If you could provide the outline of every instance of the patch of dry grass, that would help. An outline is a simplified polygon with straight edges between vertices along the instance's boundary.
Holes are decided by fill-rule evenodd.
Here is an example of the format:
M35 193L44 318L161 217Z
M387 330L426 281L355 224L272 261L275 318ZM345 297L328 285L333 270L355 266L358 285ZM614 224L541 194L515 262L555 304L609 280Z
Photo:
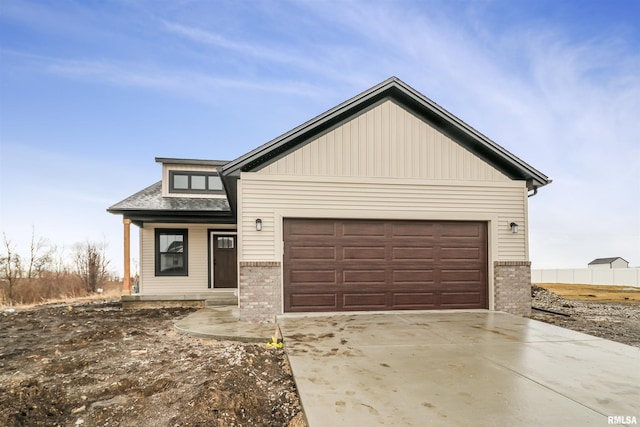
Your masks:
M51 304L67 304L83 302L106 300L117 300L121 298L122 292L122 286L121 282L109 282L104 285L103 292L85 295L69 294L51 298L41 298L40 301L33 303L18 303L10 305L0 303L0 310L10 307L19 311L29 309L37 306Z
M612 302L640 304L640 288L636 288L628 286L614 286L596 285L574 284L544 283L537 283L535 284L565 298L571 300L601 302Z

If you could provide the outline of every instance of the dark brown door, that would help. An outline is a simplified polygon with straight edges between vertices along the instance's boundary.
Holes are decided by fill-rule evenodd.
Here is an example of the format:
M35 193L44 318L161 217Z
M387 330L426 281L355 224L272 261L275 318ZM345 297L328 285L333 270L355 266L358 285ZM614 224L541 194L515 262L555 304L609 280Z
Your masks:
M286 312L373 310L488 308L487 273L487 225L483 222L303 219L284 219L284 302Z
M235 235L213 235L213 254L214 288L237 288L237 248Z

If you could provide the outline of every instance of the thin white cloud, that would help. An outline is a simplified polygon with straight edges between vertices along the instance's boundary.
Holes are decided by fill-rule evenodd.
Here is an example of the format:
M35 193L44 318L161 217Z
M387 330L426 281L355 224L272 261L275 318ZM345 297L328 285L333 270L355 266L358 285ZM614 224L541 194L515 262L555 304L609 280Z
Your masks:
M127 86L158 90L198 99L203 101L219 99L219 90L239 90L269 92L311 98L320 96L318 88L305 82L288 80L274 81L240 78L230 78L213 74L181 69L170 69L156 65L141 65L137 63L116 62L107 60L81 59L82 60L53 58L27 54L22 55L44 62L44 68L50 73L70 78L106 83L114 85Z
M186 26L163 20L162 23L165 29L175 34L182 36L199 43L215 46L235 51L250 56L279 62L290 63L307 63L307 61L302 61L296 57L283 54L280 50L267 48L255 43L252 44L235 42L228 40L225 36L198 28Z
M269 41L261 40L233 41L224 35L200 28L163 20L161 22L165 30L198 43L228 50L237 56L237 60L241 62L249 62L257 60L267 64L274 63L290 67L289 72L296 70L307 74L316 75L350 84L360 84L362 80L352 74L344 72L340 67L355 55L362 56L364 52L359 52L353 48L349 48L342 45L319 45L311 43L296 44L292 42L285 45L268 45ZM316 55L309 54L314 51Z

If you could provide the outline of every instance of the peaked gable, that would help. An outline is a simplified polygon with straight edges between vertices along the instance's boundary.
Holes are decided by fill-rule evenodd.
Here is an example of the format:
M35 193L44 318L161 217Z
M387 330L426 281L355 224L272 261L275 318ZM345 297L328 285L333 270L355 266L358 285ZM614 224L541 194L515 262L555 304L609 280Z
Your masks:
M314 176L346 176L424 179L478 180L485 181L509 181L509 177L408 110L391 99L386 99L344 123L305 144L301 144L298 149L260 169L258 173L271 174Z
M316 117L273 140L228 163L219 171L228 194L232 209L236 211L237 182L242 172L259 171L289 154L334 128L352 119L376 104L386 99L392 100L459 144L499 171L510 179L525 181L528 189L536 192L538 188L552 182L548 177L474 129L396 77L392 77Z
M525 180L529 189L534 190L551 182L548 177L474 129L396 77L392 77L347 101L229 163L222 168L221 175L230 182L238 178L241 171L258 171L333 128L345 122L386 98L393 100L460 144L512 179Z

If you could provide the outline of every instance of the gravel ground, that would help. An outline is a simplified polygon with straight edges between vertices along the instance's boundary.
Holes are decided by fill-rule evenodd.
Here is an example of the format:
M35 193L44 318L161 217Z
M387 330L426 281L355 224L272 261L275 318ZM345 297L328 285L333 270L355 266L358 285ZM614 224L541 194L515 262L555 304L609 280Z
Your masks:
M570 315L568 317L545 313L533 309L531 318L537 320L552 324L576 331L633 346L640 347L640 306L636 304L626 303L595 302L568 300L546 289L532 285L532 306Z

